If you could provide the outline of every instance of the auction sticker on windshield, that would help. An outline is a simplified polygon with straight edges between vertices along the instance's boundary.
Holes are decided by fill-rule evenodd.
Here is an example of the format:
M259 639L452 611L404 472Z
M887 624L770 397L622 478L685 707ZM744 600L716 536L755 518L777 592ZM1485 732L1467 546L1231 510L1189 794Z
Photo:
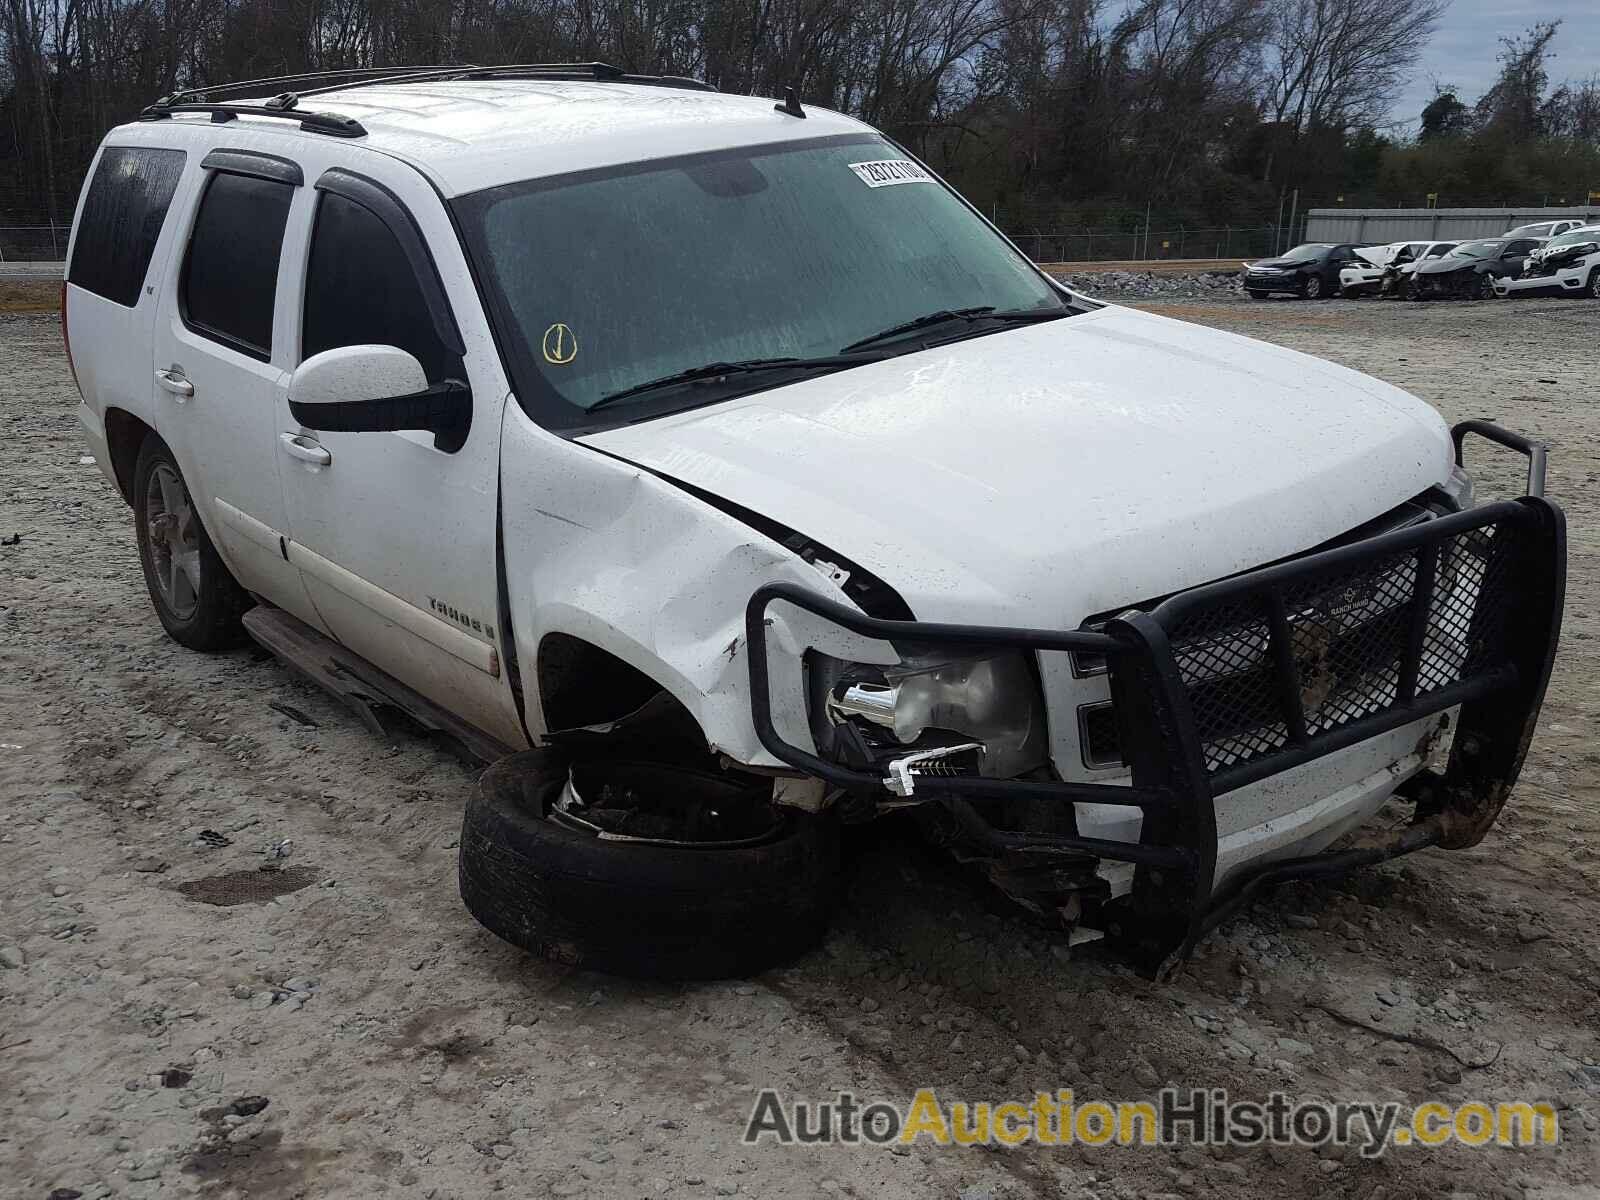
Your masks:
M910 160L877 160L849 164L851 170L868 186L874 188L909 183L932 183L932 176L923 168Z

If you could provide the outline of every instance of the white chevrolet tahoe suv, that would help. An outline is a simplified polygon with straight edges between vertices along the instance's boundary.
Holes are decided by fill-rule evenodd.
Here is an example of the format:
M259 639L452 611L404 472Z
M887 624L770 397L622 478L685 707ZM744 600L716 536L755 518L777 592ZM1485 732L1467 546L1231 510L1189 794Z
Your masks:
M493 761L466 808L460 886L472 913L502 937L540 953L606 970L688 976L746 973L796 953L819 934L835 891L838 826L913 806L923 829L1075 943L1105 937L1154 971L1175 960L1260 885L1480 840L1515 782L1542 699L1560 623L1565 557L1561 511L1542 497L1543 448L1482 421L1456 427L1398 388L1303 354L1076 295L1050 279L905 148L842 114L591 65L409 69L268 81L168 96L104 138L74 220L62 316L89 446L132 510L152 603L172 638L199 651L234 646L243 630L374 722L397 709ZM1470 432L1527 456L1528 496L1476 507L1459 455ZM1395 794L1409 819L1375 834L1356 832Z

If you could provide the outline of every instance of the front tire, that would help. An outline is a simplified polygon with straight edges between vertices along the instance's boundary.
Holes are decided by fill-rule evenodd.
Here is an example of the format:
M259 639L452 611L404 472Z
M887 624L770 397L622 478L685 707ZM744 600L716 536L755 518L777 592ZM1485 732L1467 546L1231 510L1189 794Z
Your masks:
M488 930L513 945L555 962L624 976L673 979L712 979L749 976L793 959L822 939L837 886L839 832L831 815L811 816L778 809L779 824L769 838L738 844L700 845L601 838L556 818L556 804L567 784L569 759L557 750L539 749L511 755L487 768L464 812L458 862L460 892L467 909ZM726 807L739 803L740 786L706 773L656 764L606 761L608 771L639 789L659 787L664 800L685 788L731 791Z
M1584 290L1582 294L1591 299L1600 300L1600 267L1591 268Z
M238 646L246 637L240 619L251 599L229 573L202 524L181 471L168 445L153 433L142 444L134 473L133 500L136 535L141 565L153 607L167 634L183 646L202 652L217 652Z
M1492 299L1494 295L1492 278L1487 272L1479 275L1474 288L1473 297L1480 300Z

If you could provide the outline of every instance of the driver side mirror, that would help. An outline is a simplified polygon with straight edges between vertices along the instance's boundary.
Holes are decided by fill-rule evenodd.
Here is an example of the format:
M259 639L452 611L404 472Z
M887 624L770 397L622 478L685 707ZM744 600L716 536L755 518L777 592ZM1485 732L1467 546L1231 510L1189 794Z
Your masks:
M419 429L435 434L434 448L451 453L463 445L471 420L471 391L465 383L450 379L430 386L418 358L398 347L368 344L334 348L306 358L294 371L289 382L288 401L292 416L307 428L320 432L384 432Z

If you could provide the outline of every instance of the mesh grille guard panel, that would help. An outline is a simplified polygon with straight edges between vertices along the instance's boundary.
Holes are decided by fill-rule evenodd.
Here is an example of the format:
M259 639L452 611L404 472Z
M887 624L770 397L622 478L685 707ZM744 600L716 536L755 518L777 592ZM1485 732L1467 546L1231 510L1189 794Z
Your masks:
M1538 577L1552 549L1537 508L1524 502L1506 502L1447 517L1367 543L1338 549L1178 594L1149 613L1167 637L1214 794L1230 790L1336 748L1355 740L1443 710L1484 691L1506 686L1521 666L1514 635L1527 580Z

